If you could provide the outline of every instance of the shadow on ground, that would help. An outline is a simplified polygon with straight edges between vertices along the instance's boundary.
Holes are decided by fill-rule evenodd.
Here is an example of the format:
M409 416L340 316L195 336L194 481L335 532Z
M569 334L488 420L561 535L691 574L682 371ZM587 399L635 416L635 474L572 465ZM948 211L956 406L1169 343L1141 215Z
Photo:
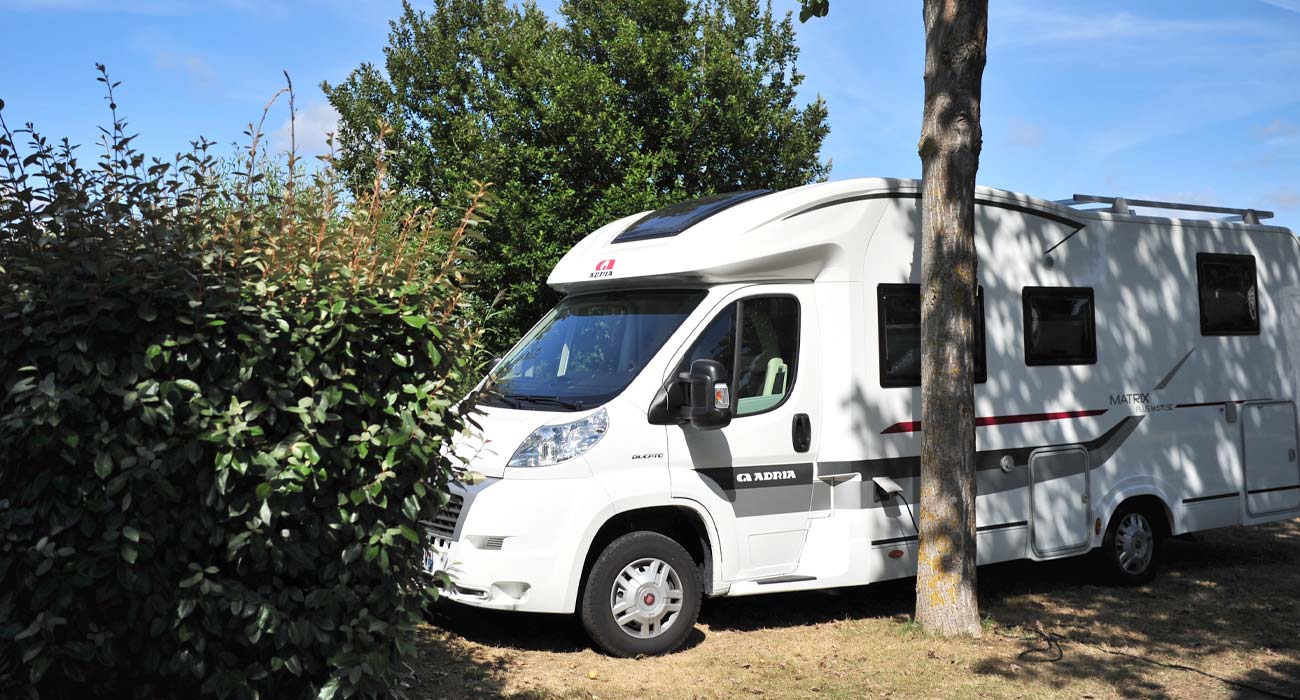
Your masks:
M1231 528L1167 542L1164 568L1153 583L1136 588L1113 587L1102 583L1102 572L1091 557L1041 563L1017 562L980 568L980 609L989 619L992 640L987 656L973 664L973 672L1010 681L1030 680L1058 689L1080 678L1104 678L1119 696L1153 698L1195 697L1203 687L1210 694L1235 698L1300 697L1300 520L1251 528ZM560 659L589 649L588 640L574 617L480 611L444 604L421 634L422 674L442 674L425 679L450 696L501 696L512 655L480 651L543 651ZM707 601L689 646L701 645L711 632L797 627L849 619L884 618L909 623L914 604L913 579L854 588ZM1199 660L1210 655L1244 661L1225 671L1221 662L1216 673L1205 673Z

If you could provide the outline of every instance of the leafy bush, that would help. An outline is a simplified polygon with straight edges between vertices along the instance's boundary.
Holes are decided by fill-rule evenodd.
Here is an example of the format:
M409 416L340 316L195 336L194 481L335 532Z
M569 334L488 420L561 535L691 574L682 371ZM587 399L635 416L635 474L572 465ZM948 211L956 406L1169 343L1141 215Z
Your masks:
M437 230L429 212L392 217L380 158L370 188L351 197L337 186L330 158L308 179L293 156L270 179L261 167L256 129L243 175L223 178L205 143L170 162L144 159L115 113L99 163L83 169L69 144L52 145L27 128L25 155L0 120L0 445L0 696L342 697L388 695L429 591L417 567L422 527L441 504L453 466L440 449L466 421L455 400L474 371L477 331L458 320L462 297L462 242L473 235L487 201L480 187L456 230Z

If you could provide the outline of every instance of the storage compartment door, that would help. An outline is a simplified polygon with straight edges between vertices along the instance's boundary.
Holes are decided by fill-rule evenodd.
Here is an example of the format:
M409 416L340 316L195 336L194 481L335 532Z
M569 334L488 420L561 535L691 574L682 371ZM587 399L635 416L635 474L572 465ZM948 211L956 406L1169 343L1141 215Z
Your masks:
M1040 450L1031 456L1032 547L1038 556L1057 555L1084 548L1088 542L1089 501L1088 452L1080 447Z
M1246 478L1246 501L1248 514L1256 516L1300 508L1300 464L1297 460L1296 418L1294 403L1255 404L1244 407L1242 420L1244 461Z

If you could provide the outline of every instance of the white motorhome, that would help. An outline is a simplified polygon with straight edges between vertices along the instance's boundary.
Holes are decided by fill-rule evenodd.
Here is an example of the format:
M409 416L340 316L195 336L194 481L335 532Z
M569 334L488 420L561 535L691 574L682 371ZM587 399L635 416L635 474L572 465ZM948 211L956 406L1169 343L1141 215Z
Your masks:
M719 195L617 220L590 234L563 257L547 280L565 298L502 359L489 380L498 395L482 402L481 433L456 445L469 471L430 530L426 569L448 574L447 598L485 608L580 615L595 643L615 655L663 653L679 646L694 625L703 596L734 596L864 584L915 575L920 422L919 182L863 178L772 192ZM1155 571L1162 536L1300 516L1295 395L1300 344L1300 246L1288 229L1259 225L1267 211L1207 209L1240 215L1235 222L1134 216L1127 204L1181 205L1081 197L1065 204L979 187L976 220L980 292L976 365L978 561L1047 560L1098 551L1120 581L1142 582Z

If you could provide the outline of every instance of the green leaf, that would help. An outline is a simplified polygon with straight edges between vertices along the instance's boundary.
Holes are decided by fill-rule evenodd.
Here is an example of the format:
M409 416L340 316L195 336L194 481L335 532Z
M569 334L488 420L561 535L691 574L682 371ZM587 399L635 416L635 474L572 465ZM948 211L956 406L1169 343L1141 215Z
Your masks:
M123 526L122 531L123 536L128 540L132 542L139 542L140 534L136 528L129 526Z
M178 379L174 381L175 385L183 389L192 393L200 393L200 388L198 384L192 380L186 379Z
M113 462L111 456L106 452L99 452L94 459L94 468L96 475L103 479L107 479L112 472L113 466Z
M123 560L130 564L135 563L138 553L136 548L134 545L124 542L120 548L120 554Z
M402 320L407 324L416 329L423 329L428 324L428 320L425 316L411 314L413 315L406 315L402 316Z
M317 700L333 700L339 689L340 683L340 678L334 677L329 680L320 690L317 696Z
M415 544L419 544L419 537L417 532L412 528L403 524L399 529L401 533L406 539Z

